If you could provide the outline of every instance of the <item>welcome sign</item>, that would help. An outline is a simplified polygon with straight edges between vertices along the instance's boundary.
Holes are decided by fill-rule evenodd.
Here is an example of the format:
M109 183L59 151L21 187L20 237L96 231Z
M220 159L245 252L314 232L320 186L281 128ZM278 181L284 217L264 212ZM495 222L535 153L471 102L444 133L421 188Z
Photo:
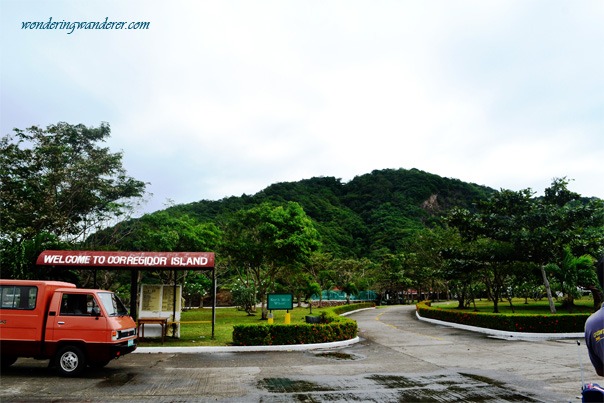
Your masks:
M55 250L47 250L39 254L36 265L55 266L102 267L141 268L174 268L178 269L197 268L214 268L215 257L213 252L137 252L115 251L77 251Z

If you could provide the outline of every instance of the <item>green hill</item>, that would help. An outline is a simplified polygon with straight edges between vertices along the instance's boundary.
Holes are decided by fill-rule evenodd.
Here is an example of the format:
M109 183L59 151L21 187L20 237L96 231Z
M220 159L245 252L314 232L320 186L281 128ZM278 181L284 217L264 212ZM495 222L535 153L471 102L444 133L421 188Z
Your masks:
M276 183L252 196L229 197L216 201L205 200L170 207L164 212L177 215L185 214L200 222L214 222L218 224L223 216L267 201L280 202L295 201L301 205L308 216L312 218L322 238L324 249L335 257L348 258L368 257L381 250L395 251L402 240L421 227L438 223L441 213L453 206L471 207L476 200L484 198L494 190L490 188L432 174L415 169L385 169L358 176L346 183L335 177L315 177L294 182Z

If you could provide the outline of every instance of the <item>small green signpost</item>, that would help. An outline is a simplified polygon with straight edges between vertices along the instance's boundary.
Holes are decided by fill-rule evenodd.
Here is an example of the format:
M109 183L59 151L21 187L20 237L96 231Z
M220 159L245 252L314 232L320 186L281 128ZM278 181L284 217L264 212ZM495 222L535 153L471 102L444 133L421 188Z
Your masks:
M293 294L268 294L268 304L267 308L269 311L276 310L289 310L293 309Z
M269 324L273 324L273 317L272 310L287 310L287 313L285 315L285 324L290 324L291 317L289 311L291 309L293 309L293 294L268 294L267 309L269 310L268 321Z

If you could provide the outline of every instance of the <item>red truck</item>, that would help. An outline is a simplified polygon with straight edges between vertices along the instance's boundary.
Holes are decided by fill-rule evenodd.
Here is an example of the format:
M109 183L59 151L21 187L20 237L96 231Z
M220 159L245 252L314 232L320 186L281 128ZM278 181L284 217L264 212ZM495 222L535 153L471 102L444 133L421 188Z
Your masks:
M53 281L21 280L10 280L0 279L0 362L3 369L10 366L20 357L32 357L38 359L50 359L53 366L64 376L78 376L87 366L102 367L114 359L134 351L137 345L137 332L135 323L118 297L113 292L94 289L81 289L70 283Z

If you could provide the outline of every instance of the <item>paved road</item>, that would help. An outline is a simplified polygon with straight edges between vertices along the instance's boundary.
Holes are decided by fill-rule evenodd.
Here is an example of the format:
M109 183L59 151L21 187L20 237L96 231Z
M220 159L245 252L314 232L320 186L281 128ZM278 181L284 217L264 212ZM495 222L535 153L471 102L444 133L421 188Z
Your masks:
M395 306L390 308L361 311L350 316L358 322L361 342L344 348L314 351L178 354L132 354L110 364L102 370L89 370L84 378L68 379L58 377L47 369L45 361L21 359L9 370L2 372L0 380L0 398L1 402L28 401L132 401L183 402L206 401L237 402L454 402L577 402L581 383L579 356L583 362L586 380L595 380L595 374L589 365L584 344L578 348L575 340L540 341L536 342L500 340L466 331L417 321L413 306Z

